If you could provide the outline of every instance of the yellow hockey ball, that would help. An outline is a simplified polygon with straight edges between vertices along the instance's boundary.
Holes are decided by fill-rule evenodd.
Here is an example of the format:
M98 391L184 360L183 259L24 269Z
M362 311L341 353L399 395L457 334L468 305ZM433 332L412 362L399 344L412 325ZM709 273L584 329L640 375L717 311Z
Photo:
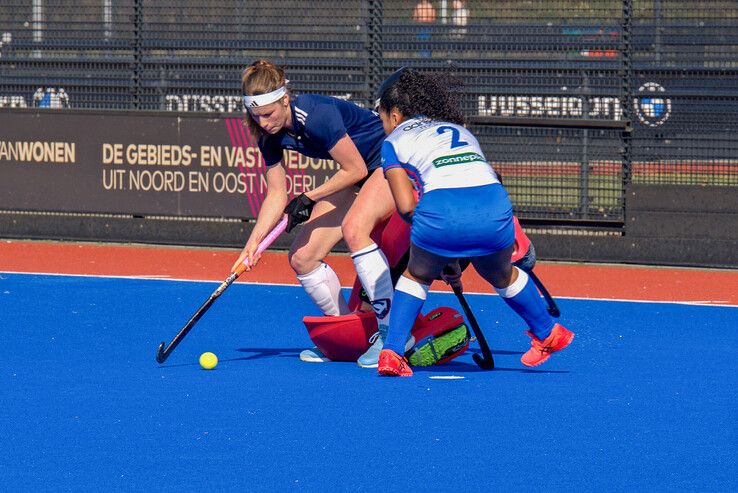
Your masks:
M217 356L211 352L206 352L200 355L199 362L203 369L210 370L216 367L218 360Z

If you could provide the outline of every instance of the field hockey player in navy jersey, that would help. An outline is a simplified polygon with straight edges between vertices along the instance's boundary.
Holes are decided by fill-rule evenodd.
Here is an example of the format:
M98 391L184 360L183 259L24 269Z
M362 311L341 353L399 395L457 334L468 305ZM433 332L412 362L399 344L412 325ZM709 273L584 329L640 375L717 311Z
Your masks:
M257 246L286 212L289 220L287 231L302 223L289 252L289 262L306 292L325 315L343 315L350 311L342 295L338 277L324 259L339 240L344 239L351 252L356 271L377 317L379 334L374 343L357 361L361 367L376 367L386 332L393 291L392 282L386 257L369 236L376 226L389 218L394 211L394 201L381 169L381 146L385 136L381 122L375 113L350 102L327 96L309 94L290 96L284 71L267 60L259 60L245 69L242 75L242 85L247 123L258 141L266 167L267 193L251 234L234 268L247 256L252 267L258 262ZM309 157L335 160L341 167L325 183L288 201L283 155L284 149L291 149ZM328 360L316 347L301 352L302 361L319 362Z

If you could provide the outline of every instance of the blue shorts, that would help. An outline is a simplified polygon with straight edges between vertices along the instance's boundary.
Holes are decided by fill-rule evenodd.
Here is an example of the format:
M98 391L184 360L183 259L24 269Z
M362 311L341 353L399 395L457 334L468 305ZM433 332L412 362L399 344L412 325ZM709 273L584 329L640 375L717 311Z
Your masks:
M423 195L414 211L411 232L411 242L423 249L441 256L454 258L483 256L505 249L514 243L514 229L512 205L505 189L499 183L475 187L433 190Z

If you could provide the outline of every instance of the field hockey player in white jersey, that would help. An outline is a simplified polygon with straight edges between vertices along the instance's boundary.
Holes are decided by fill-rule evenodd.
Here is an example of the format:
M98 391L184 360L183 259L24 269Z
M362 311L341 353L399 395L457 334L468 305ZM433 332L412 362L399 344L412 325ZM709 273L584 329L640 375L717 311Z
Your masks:
M525 366L538 366L570 343L575 335L552 319L533 282L525 272L511 264L514 241L513 211L509 197L484 155L476 138L463 126L464 118L458 101L459 93L450 90L454 81L443 75L427 75L411 69L400 69L387 79L379 89L378 109L387 137L382 148L382 165L399 212L411 225L411 247L408 267L396 284L389 330L378 364L378 373L390 376L412 376L412 371L403 355L408 333L423 305L430 285L448 264L458 266L458 258L468 258L479 274L490 283L503 299L528 324L531 347L520 359ZM413 187L417 190L419 201L414 198Z

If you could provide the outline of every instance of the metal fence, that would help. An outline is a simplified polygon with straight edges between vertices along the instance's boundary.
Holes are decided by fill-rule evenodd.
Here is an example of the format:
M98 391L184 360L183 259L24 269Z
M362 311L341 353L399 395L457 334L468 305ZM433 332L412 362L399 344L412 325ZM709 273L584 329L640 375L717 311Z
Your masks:
M464 109L491 162L499 170L521 216L531 219L621 225L625 217L625 188L629 183L737 186L738 174L738 3L727 0L687 2L673 0L431 1L311 1L192 0L166 4L149 0L63 2L8 0L0 8L0 106L215 112L242 112L239 83L241 69L257 58L267 58L285 67L295 92L331 94L367 106L383 77L401 65L431 70L449 69L465 80Z

